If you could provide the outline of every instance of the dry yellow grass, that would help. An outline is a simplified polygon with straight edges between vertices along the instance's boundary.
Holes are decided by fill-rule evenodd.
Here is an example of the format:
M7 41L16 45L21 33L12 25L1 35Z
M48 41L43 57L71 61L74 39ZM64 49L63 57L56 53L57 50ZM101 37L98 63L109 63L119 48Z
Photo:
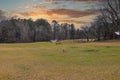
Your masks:
M66 42L62 42L65 44L58 45L50 43L37 43L9 44L0 44L0 80L120 80L120 43L119 41L115 42L104 42L84 43L72 43L68 41L66 45ZM63 48L66 51L64 52L63 53Z

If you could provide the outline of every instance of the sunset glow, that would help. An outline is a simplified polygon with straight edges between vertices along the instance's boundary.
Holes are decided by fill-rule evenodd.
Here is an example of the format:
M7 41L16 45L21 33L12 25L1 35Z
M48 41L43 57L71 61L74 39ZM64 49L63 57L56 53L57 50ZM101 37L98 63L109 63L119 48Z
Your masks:
M16 0L0 0L0 11L5 13L1 15L0 16L3 16L4 14L4 17L9 18L24 18L28 19L30 18L34 20L39 19L37 18L42 18L47 19L50 23L52 20L56 20L60 23L63 23L68 22L66 23L71 23L75 24L76 27L81 27L79 26L88 24L93 21L96 16L98 13L95 7L99 2L95 0L18 0L20 1Z

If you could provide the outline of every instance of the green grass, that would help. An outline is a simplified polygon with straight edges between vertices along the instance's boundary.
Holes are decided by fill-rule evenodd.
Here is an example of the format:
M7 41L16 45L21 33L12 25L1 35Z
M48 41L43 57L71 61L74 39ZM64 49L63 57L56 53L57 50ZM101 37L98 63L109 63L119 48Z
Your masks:
M57 45L53 43L46 42L40 43L26 43L4 44L0 44L0 80L120 80L120 41L97 42L83 43L76 43L73 41L63 41L62 44L58 45Z

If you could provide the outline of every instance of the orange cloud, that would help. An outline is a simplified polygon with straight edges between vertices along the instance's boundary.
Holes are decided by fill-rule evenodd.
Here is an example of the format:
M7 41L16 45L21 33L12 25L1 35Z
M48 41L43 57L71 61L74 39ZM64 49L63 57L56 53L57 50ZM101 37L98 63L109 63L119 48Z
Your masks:
M35 19L33 20L40 18L44 18L48 20L49 21L56 20L60 22L64 22L76 24L77 25L86 24L90 21L88 19L84 20L81 21L82 18L85 17L87 18L87 16L91 16L96 15L96 13L99 11L95 10L88 10L82 11L70 9L66 9L62 8L58 9L48 9L44 6L38 5L36 5L32 7L33 9L32 10L34 11L19 12L14 12L11 14L18 18L28 18L26 19L30 18Z
M35 9L46 9L46 7L41 5L36 5L32 7Z
M78 2L85 1L83 2L90 1L101 1L99 0L60 0L63 1L73 1ZM44 0L47 1L61 1L59 0Z
M86 22L82 21L70 20L66 20L62 19L64 20L58 20L61 22L73 23L78 24L85 24L89 22Z
M96 15L97 12L98 12L97 10L85 10L85 11L76 11L76 10L72 10L72 9L50 9L50 10L43 10L43 11L40 11L38 10L38 11L30 11L30 12L18 12L18 14L25 17L29 17L29 16L40 16L40 15L45 15L50 17L54 17L54 18L58 16L65 16L69 18L80 18L80 17L84 17L84 16ZM58 15L56 16L56 15ZM54 17L55 16L55 17Z
M95 14L94 15L97 13L90 10L82 11L78 11L70 9L52 9L50 10L49 10L45 12L47 15L51 15L55 14L60 15L64 15L68 16L72 18L77 18L87 16Z
M103 0L46 0L44 1L49 2L53 4L61 4L61 2L65 1L63 2L67 1L65 2L69 1L76 2L81 2L92 3L96 3L94 4L99 3Z

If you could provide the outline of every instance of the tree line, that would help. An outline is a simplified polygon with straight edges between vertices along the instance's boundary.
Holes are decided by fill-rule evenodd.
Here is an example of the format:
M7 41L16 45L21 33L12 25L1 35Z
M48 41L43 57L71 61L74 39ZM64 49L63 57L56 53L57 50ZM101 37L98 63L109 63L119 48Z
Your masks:
M54 39L59 40L74 39L76 39L78 34L77 35L77 30L75 29L74 24L72 24L64 23L60 24L55 20L52 21L51 24L46 20L44 19L38 19L35 21L34 21L31 19L12 19L8 20L5 20L0 22L0 42L32 42L45 41L56 40Z

